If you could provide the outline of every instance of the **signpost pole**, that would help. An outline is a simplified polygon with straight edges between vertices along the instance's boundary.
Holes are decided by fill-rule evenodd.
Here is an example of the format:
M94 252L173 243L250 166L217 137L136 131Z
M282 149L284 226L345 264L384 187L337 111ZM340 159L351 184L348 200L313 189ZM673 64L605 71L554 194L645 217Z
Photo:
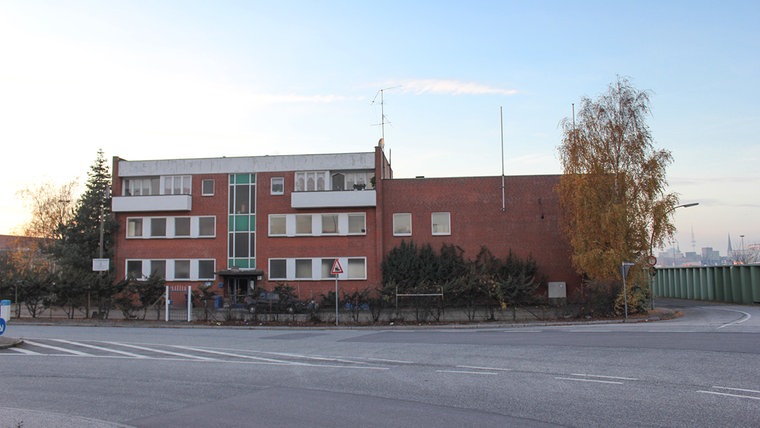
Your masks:
M341 265L338 258L335 258L331 270L331 275L335 275L335 322L337 327L339 324L339 314L338 310L339 304L338 291L339 293L338 283L339 275L343 273L343 269Z

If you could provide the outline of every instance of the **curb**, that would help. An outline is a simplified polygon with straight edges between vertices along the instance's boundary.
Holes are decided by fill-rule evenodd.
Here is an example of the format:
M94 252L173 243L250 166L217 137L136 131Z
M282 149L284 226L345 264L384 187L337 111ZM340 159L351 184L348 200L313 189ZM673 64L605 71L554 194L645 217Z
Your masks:
M17 338L4 337L0 337L0 349L5 349L13 347L18 346L24 343L23 339Z

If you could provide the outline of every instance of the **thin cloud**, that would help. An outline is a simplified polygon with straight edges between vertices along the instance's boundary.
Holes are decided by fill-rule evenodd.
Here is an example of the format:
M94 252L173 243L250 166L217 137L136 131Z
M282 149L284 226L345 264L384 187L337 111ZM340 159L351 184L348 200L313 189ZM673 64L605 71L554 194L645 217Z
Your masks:
M416 94L439 94L462 95L501 95L510 96L519 93L514 89L507 89L490 86L474 82L466 82L454 80L438 79L418 79L398 82L396 85L405 92L410 92Z

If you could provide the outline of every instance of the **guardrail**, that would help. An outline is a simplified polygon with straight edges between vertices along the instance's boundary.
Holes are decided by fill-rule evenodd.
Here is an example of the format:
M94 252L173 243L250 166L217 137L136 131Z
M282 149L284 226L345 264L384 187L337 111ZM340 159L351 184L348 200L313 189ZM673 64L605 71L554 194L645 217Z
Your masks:
M742 304L760 304L760 263L750 265L737 265L690 267L658 268L654 283L654 292L656 297L665 297L685 299L713 301Z

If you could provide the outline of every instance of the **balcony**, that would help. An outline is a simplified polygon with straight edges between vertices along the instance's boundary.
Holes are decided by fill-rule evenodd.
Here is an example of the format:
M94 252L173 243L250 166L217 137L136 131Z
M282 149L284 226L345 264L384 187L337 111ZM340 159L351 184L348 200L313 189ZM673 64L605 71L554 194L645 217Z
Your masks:
M327 191L293 192L291 195L291 207L300 209L311 208L339 208L362 207L376 207L376 190L353 190L351 191Z
M164 211L190 211L192 208L192 199L190 195L153 195L149 196L121 196L112 198L112 212L141 212Z

